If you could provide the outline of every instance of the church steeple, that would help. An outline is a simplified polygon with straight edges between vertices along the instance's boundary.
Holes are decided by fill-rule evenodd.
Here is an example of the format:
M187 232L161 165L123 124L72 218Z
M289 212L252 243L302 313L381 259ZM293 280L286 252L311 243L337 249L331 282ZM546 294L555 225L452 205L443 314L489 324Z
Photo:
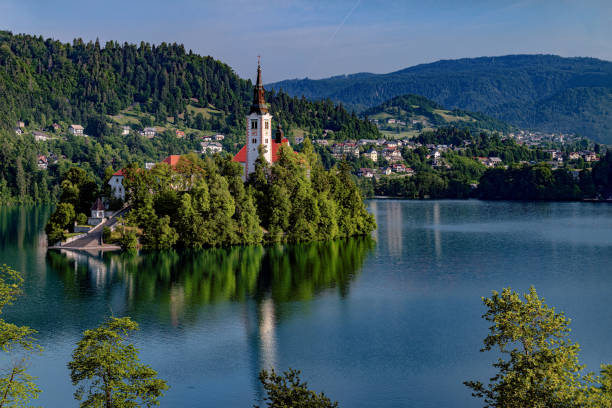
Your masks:
M258 55L258 59L257 80L256 85L254 89L254 93L253 102L250 109L249 113L253 113L262 114L268 113L268 106L265 101L265 89L264 91L261 75L261 69L260 58Z

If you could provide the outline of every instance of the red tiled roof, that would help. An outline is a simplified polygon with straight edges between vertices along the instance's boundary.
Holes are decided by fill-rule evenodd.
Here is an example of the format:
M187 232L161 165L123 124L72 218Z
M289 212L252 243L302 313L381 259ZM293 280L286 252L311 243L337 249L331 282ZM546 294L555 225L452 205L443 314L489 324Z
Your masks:
M113 174L113 176L123 176L125 175L123 171L123 169L122 169L118 171Z
M179 161L181 156L179 155L170 155L161 162L166 163L169 165L173 168L177 165Z
M244 145L237 154L233 157L232 161L241 163L245 163L247 158L247 147L248 146Z
M289 144L289 140L287 138L283 138L281 143L277 143L272 139L272 163L275 163L278 159L278 151L281 144ZM245 163L247 158L247 154L246 145L231 159L235 162Z

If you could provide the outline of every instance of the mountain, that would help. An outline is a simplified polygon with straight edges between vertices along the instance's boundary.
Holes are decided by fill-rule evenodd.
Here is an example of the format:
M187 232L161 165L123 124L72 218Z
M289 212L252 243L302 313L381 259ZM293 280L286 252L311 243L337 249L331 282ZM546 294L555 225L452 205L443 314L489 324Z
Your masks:
M362 113L370 120L376 122L383 133L415 135L422 130L444 127L455 127L463 129L508 132L512 130L512 126L483 114L456 109L452 110L445 109L443 106L424 97L416 95L409 94L395 97L375 107L368 109Z
M298 96L314 99L329 98L359 112L399 95L408 94L422 95L446 107L481 112L522 128L551 132L579 133L600 142L612 143L612 62L591 58L565 58L553 55L509 55L498 57L469 58L456 60L444 60L428 64L423 64L386 74L360 74L341 76L318 80L298 79L277 82L267 86Z

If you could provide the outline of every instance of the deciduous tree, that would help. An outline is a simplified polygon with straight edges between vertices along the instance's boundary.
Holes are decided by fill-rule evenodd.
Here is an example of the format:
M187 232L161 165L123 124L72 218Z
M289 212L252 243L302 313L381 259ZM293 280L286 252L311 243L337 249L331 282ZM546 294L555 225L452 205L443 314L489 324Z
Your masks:
M165 381L157 378L157 372L150 367L139 362L138 351L133 345L127 342L130 333L138 329L138 325L128 317L119 318L111 317L98 328L85 331L83 337L78 343L71 360L68 364L73 385L78 387L74 395L77 400L81 402L79 407L128 408L145 406L149 407L159 405L159 399L168 388Z
M472 396L483 398L487 407L521 408L580 407L608 408L612 402L608 388L610 369L605 367L600 380L591 373L582 373L584 366L579 364L578 357L580 346L569 339L569 319L545 303L532 286L528 293L522 297L508 288L503 289L501 293L494 291L491 297L482 299L487 309L483 318L492 324L481 351L497 350L501 357L493 365L497 371L486 385L478 381L468 381L464 384L473 390ZM608 383L602 384L602 379L607 379Z

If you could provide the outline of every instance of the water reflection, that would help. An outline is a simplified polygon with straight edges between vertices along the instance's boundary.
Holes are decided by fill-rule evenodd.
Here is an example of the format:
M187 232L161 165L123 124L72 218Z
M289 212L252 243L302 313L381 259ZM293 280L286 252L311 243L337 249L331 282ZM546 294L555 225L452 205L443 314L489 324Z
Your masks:
M311 299L322 290L335 287L341 296L346 296L352 279L359 270L367 254L374 247L374 242L369 236L331 242L291 245L237 247L199 251L192 250L143 253L139 254L121 253L94 254L70 251L50 252L46 255L48 264L61 279L66 293L72 297L103 296L112 291L117 302L117 289L122 291L121 301L114 305L126 313L137 311L150 304L163 305L171 323L175 326L196 314L185 312L199 305L228 301L243 302L252 299L262 308L260 314L263 323L273 321L274 311L273 303Z
M95 302L98 312L111 311L117 315L129 315L141 322L151 321L151 317L156 315L157 324L168 325L181 332L188 326L210 330L211 319L203 327L200 317L216 309L211 304L238 304L242 311L237 329L242 332L248 349L250 378L257 400L261 401L263 394L257 379L260 370L276 367L279 362L277 327L281 319L288 319L294 311L292 307L284 308L278 306L282 303L309 300L326 290L336 290L342 298L348 295L351 282L360 270L367 255L374 247L374 241L368 237L329 242L295 245L237 247L222 249L152 252L138 254L120 253L95 254L69 251L52 251L47 254L48 273L60 278L64 292L70 302L90 308Z

